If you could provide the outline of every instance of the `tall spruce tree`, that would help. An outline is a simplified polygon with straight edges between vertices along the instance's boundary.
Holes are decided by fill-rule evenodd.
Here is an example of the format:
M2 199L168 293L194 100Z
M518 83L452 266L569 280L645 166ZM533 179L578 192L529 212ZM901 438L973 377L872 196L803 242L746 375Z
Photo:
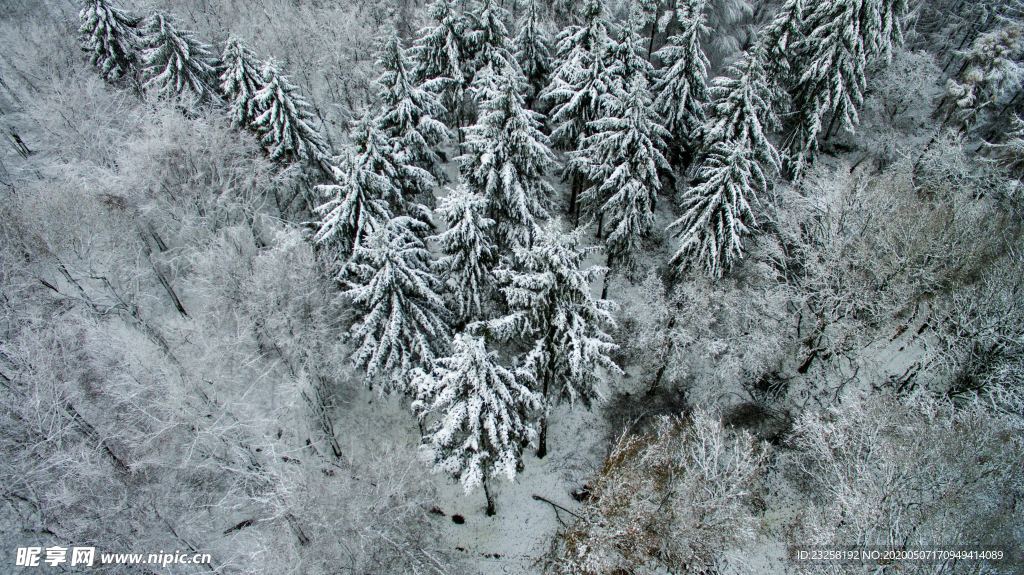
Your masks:
M208 100L216 95L215 83L218 63L211 51L211 47L198 40L192 32L177 28L170 15L156 11L146 20L142 30L142 60L144 81L142 88L153 92L160 97L173 98L188 95L196 102Z
M257 104L256 95L264 86L260 63L254 52L238 37L232 35L225 43L221 58L222 66L220 89L229 104L232 123L242 127L249 127L252 122L262 111Z
M492 69L500 69L518 65L513 55L508 29L509 13L495 0L479 0L479 4L470 19L470 27L466 35L467 43L472 56L472 70L474 75L489 65Z
M424 202L432 202L434 188L436 181L429 172L413 163L407 150L398 139L391 137L379 127L378 118L365 114L355 125L351 135L353 144L362 161L370 171L386 179L388 183L387 194L384 198L389 204L392 212L397 215L408 215L429 224L429 214Z
M684 214L669 227L682 241L672 261L677 273L694 266L701 268L712 277L721 277L742 255L742 241L753 220L750 207L751 199L766 191L768 178L780 169L780 155L768 136L768 130L778 126L773 104L773 85L766 77L760 51L746 54L730 68L728 76L718 77L713 81L709 92L714 100L710 115L703 128L703 147L699 156L695 184L686 191L682 206Z
M369 234L382 229L392 216L387 199L399 194L390 180L374 171L367 156L357 153L353 150L348 150L332 163L333 183L316 186L316 192L327 200L315 209L320 218L318 231L314 241L336 248L339 260L346 261Z
M880 60L889 58L894 45L902 42L901 19L908 9L907 0L828 0L807 5L802 25L807 32L794 47L798 80L793 90L793 103L796 119L787 140L795 174L799 175L817 151L819 138L830 136L837 127L851 132L859 122L858 108L863 104L867 67Z
M963 64L957 76L948 80L946 92L937 109L937 114L943 118L943 124L955 126L965 130L971 128L989 111L994 112L994 108L1011 108L1022 92L1021 82L1024 77L1024 28L1021 24L1009 23L977 37L970 47L962 53Z
M620 28L617 40L610 44L610 61L611 73L615 78L614 93L620 93L629 92L635 77L641 76L645 83L649 83L654 73L654 68L643 52L642 40L637 31L638 27L634 18L630 17Z
M407 54L396 34L391 34L383 43L377 60L382 72L377 81L381 88L381 108L377 120L380 128L404 150L409 162L438 176L441 172L441 160L436 151L438 146L450 136L450 131L439 119L444 113L444 108L434 93L424 88L416 79Z
M498 244L504 247L529 244L541 222L547 215L547 205L554 190L544 177L549 167L555 164L555 159L540 128L540 116L525 107L522 96L525 81L516 67L495 72L489 65L481 71L474 86L479 86L480 112L477 122L466 130L466 153L462 158L462 171L467 184L473 191L487 198L489 203L488 216L496 221L496 233Z
M709 116L702 129L703 149L710 152L716 145L732 142L741 144L753 152L755 158L760 162L765 173L773 173L780 168L781 159L778 151L768 136L769 131L779 128L779 121L774 105L774 88L766 73L763 62L757 53L746 53L728 69L727 75L716 77L709 88L709 94L712 100Z
M791 84L793 68L790 60L794 57L793 50L801 41L803 34L804 5L807 0L786 0L778 11L759 32L751 51L759 59L769 78L780 87Z
M594 133L585 140L585 147L578 155L589 180L596 183L583 193L583 204L592 206L598 221L598 237L601 238L603 225L606 221L609 229L605 239L608 267L629 267L640 248L640 241L649 231L654 219L654 209L657 194L661 187L660 175L670 172L669 166L664 156L665 142L669 135L653 107L644 77L638 74L634 78L629 91L618 96L609 107L609 116L590 123Z
M447 311L440 293L441 281L431 269L430 253L419 236L424 223L409 217L399 216L391 220L368 236L362 244L357 245L342 278L350 287L342 294L359 310L360 318L351 328L348 337L357 346L351 358L356 366L366 370L367 382L381 381L383 393L398 392L413 394L412 375L416 369L430 371L435 358L446 351L450 335Z
M550 107L551 141L563 150L574 151L581 149L583 140L589 135L588 127L590 122L602 116L602 108L606 96L614 90L617 80L611 65L613 42L609 36L609 24L600 0L586 0L581 9L581 24L568 27L558 35L556 64L550 82L541 95L541 101ZM574 224L578 223L578 199L580 191L587 185L584 175L572 170L570 165L563 174L571 183L568 211Z
M552 69L551 40L545 26L538 0L530 0L518 25L519 31L514 43L515 56L526 79L528 91L524 99L529 108L533 108L536 99L547 82Z
M454 338L451 355L437 359L431 372L419 374L415 383L421 398L413 405L421 418L433 413L436 418L423 439L436 470L445 472L459 481L467 493L482 484L487 502L486 515L495 515L495 504L489 481L493 476L503 476L512 482L522 461L522 449L536 439L536 432L524 415L539 407L539 397L529 389L529 374L520 370L515 372L500 365L496 352L487 350L483 338L460 333Z
M416 64L417 82L439 95L449 114L450 119L461 126L464 91L468 84L469 57L470 53L466 36L468 24L458 5L457 0L435 0L427 8L433 23L420 31L419 36L411 50Z
M656 108L664 119L665 126L671 135L671 157L674 165L685 172L699 146L700 130L706 118L706 110L710 100L707 82L708 61L700 40L708 35L705 12L707 0L686 0L681 3L679 14L679 32L668 39L668 43L657 51L655 55L664 65L653 87Z
M310 105L287 76L280 72L273 60L267 60L261 71L263 86L254 96L255 103L262 112L252 120L252 126L261 136L261 141L268 151L271 158L288 161L295 160L307 160L313 162L320 162L329 156L328 145L320 132L313 124L313 116Z
M531 372L541 391L543 412L540 423L538 458L547 454L547 412L556 401L567 401L571 405L580 402L587 406L601 395L596 385L604 378L602 371L622 373L609 355L617 348L605 330L614 326L614 303L593 297L590 286L605 270L598 267L582 269L583 262L592 249L580 249L578 233L564 234L557 229L559 224L556 220L541 230L532 247L516 249L513 262L494 271L510 313L480 325L500 339L521 342L528 350L523 360L523 367Z
M484 197L471 191L464 186L459 186L447 195L435 211L445 219L447 230L431 238L439 243L444 256L437 261L437 268L445 281L453 315L458 326L481 318L486 300L491 294L493 287L492 271L497 259L497 251L491 239L494 220L486 217L488 202Z
M682 203L683 215L669 226L680 239L679 247L671 261L677 271L683 271L693 266L699 267L711 277L721 278L743 254L742 241L754 221L750 205L751 196L765 193L768 183L757 154L742 139L715 143L698 170L695 184L686 191Z
M80 22L79 31L82 49L89 55L90 63L98 68L103 78L111 82L132 73L137 64L137 54L139 42L137 27L141 19L131 16L108 0L84 0L79 14Z

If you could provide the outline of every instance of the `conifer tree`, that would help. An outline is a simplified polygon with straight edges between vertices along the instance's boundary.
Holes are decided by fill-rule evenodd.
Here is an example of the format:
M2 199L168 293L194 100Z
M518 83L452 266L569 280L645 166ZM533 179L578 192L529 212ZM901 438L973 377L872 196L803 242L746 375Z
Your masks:
M343 294L360 311L360 317L347 336L357 346L351 357L356 366L365 370L369 382L382 381L382 393L396 392L413 393L411 377L416 369L430 371L435 358L446 350L449 338L448 314L440 294L441 281L431 269L430 253L420 238L422 222L405 216L399 216L391 220L368 236L364 242L356 246L343 278L350 287Z
M415 383L421 398L413 405L421 418L434 413L437 418L423 439L436 470L445 472L459 481L467 494L479 485L483 486L487 504L486 515L495 515L495 506L489 483L490 478L501 475L513 482L522 460L522 449L536 439L536 432L523 415L539 407L539 397L529 389L529 374L522 371L514 372L500 365L496 352L487 350L483 338L460 333L454 339L450 356L437 359L431 372L419 374Z
M709 28L715 32L708 35L706 49L714 64L719 64L731 60L733 55L740 51L747 39L748 33L744 21L754 15L753 2L749 0L708 0L706 11Z
M399 194L391 181L373 170L367 157L352 150L348 150L332 165L333 183L316 186L316 192L327 199L314 210L320 217L319 228L314 241L335 247L341 260L347 260L367 236L380 229L393 217L386 198Z
M221 92L228 101L232 122L241 127L248 127L251 123L262 111L257 105L255 96L263 87L263 78L257 56L239 37L231 36L225 43L221 59L223 68L220 77Z
M555 159L540 128L540 116L525 107L522 96L524 80L518 70L508 68L497 73L489 66L481 71L474 86L475 91L479 86L480 112L477 122L466 130L466 153L462 158L462 171L468 186L475 192L485 197L489 203L488 216L495 220L498 244L504 247L529 244L539 224L547 215L546 206L553 191L545 176L548 167L554 165Z
M750 197L765 192L768 183L756 154L742 139L715 143L698 170L695 185L687 190L682 203L683 215L669 226L680 239L680 245L672 261L678 272L693 266L701 267L711 277L720 278L743 254L742 239L754 222L750 206Z
M760 50L756 49L730 67L729 75L716 78L708 91L714 100L709 118L702 129L703 145L697 164L696 183L686 191L682 207L685 213L669 227L682 240L672 262L678 272L696 265L713 277L721 277L742 255L742 240L753 220L749 204L752 198L766 191L768 177L780 169L780 155L766 133L778 123L773 107L773 86L766 77Z
M474 75L485 67L490 66L494 69L502 69L512 66L518 66L517 62L513 55L507 23L509 19L508 12L501 7L495 0L479 0L479 5L472 17L469 30L466 35L469 50L472 55L472 71Z
M441 161L436 151L439 144L450 136L449 129L438 119L445 111L436 95L417 82L408 57L397 35L393 34L384 41L377 63L383 71L377 81L381 88L381 110L377 120L379 127L403 149L409 162L439 176Z
M586 0L581 10L582 24L568 27L558 35L555 66L550 82L540 97L551 107L552 141L566 149L574 149L580 138L585 136L587 124L598 117L604 96L612 90L615 84L614 75L610 67L613 43L609 35L610 24L606 18L601 0Z
M705 111L710 99L707 84L708 61L701 44L701 38L708 34L705 12L707 0L686 0L679 11L680 31L668 39L668 44L659 49L655 55L665 65L653 87L656 108L664 119L665 126L671 135L671 156L675 165L685 171L694 153L699 147L700 128L705 120Z
M440 96L451 117L461 124L462 102L465 89L468 83L467 76L469 53L467 42L467 23L455 0L435 0L427 9L434 23L420 31L418 39L411 50L416 64L417 82Z
M750 52L759 58L761 66L766 70L767 77L778 86L785 86L790 84L793 66L790 60L794 57L793 50L800 42L803 37L803 24L805 0L785 0L779 10L759 32L755 43Z
M603 379L602 371L621 373L609 355L617 348L605 330L614 326L614 303L593 297L589 285L605 271L601 267L582 268L583 260L593 249L580 249L577 233L566 234L557 230L557 221L543 228L532 247L516 249L513 263L495 269L495 275L509 310L509 315L481 324L500 339L521 341L528 349L522 364L532 374L541 391L543 415L540 420L538 458L546 455L547 412L556 401L580 402L587 406L594 400L602 397L596 385Z
M591 121L600 117L606 96L614 90L617 80L610 63L612 43L608 31L610 24L606 18L601 0L586 0L581 11L582 24L568 27L558 36L556 64L550 82L541 95L541 101L552 108L548 118L552 127L551 140L562 149L575 152L581 148L583 139L589 134L588 127ZM568 209L574 224L578 222L577 202L580 191L586 186L585 176L567 167L564 176L571 181L570 199Z
M703 149L708 152L719 144L737 143L752 151L765 173L773 173L781 167L779 153L768 136L768 132L779 127L779 121L773 105L773 87L766 75L763 62L757 53L747 53L731 66L725 76L716 77L708 90L712 101L709 116L702 129Z
M79 13L80 21L79 31L82 49L89 54L90 63L98 68L103 78L110 81L114 81L132 72L136 65L139 40L136 28L141 19L133 17L107 0L85 0Z
M901 19L908 9L907 0L828 0L807 5L803 24L806 34L795 47L798 79L793 91L793 106L796 113L795 125L788 139L788 145L794 164L794 173L799 175L817 150L819 136L829 137L836 127L852 132L859 121L858 108L863 102L866 85L865 71L868 65L890 57L893 45L902 42Z
M653 211L657 194L661 187L660 175L670 170L664 155L665 141L669 136L653 106L643 76L636 75L629 91L616 99L610 107L609 116L592 122L591 127L594 134L586 139L584 148L579 155L588 179L596 183L582 195L584 205L592 205L598 220L598 239L602 234L602 227L606 220L609 227L606 243L608 266L629 267L639 249L641 238L647 234L654 219Z
M312 125L313 116L308 103L288 77L279 71L273 60L267 60L262 69L263 86L254 96L255 103L262 112L252 120L253 127L261 136L261 140L272 159L295 160L307 160L318 163L329 155L328 147L320 131Z
M142 88L156 93L159 97L172 98L190 94L195 102L207 100L216 94L215 87L217 62L209 46L198 40L192 32L177 28L170 15L156 11L146 21L142 31L142 43L145 48L142 53L143 75L145 79Z
M655 37L662 27L660 20L664 8L665 0L637 0L630 3L630 12L629 16L637 28L638 34L643 28L648 28L646 43L646 54L649 61L653 57Z
M961 70L955 79L948 79L946 93L937 110L945 125L953 125L966 130L977 122L984 111L998 106L1021 92L1021 81L1024 77L1024 66L1021 62L1024 51L1024 26L1017 24L1008 24L985 34L981 34L962 55L963 59Z
M388 183L384 198L388 203L392 212L397 215L409 215L429 224L429 213L424 203L431 200L436 181L428 171L413 164L410 160L408 150L402 146L402 142L390 136L380 129L377 118L365 114L355 125L351 136L353 144L363 163L370 171L383 177Z
M538 0L530 0L523 16L518 26L519 32L514 42L515 56L527 81L528 91L525 97L525 101L529 107L533 108L534 102L547 82L552 68L551 43L550 36L545 28Z
M448 230L433 237L440 245L444 256L439 259L437 266L445 282L452 303L450 308L457 323L463 325L482 316L484 302L491 292L493 281L491 271L497 259L497 253L490 236L495 221L486 217L487 199L461 185L450 193L436 210L445 220Z
M643 53L642 40L637 32L635 20L631 17L621 26L617 41L611 43L609 50L611 72L616 80L613 91L617 93L625 93L630 91L635 77L640 76L645 83L649 83L654 73L653 67Z

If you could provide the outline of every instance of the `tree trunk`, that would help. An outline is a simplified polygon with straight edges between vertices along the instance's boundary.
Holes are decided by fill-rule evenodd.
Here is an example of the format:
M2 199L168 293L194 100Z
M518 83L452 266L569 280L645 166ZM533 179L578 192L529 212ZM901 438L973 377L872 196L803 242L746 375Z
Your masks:
M538 447L536 454L537 458L540 459L544 458L547 454L546 439L547 441L547 416L546 414L541 417L539 424Z
M653 48L657 27L658 15L656 11L654 21L652 21L651 25L651 29L649 41L647 58L650 62L652 58Z
M536 456L540 459L544 458L547 454L547 431L548 423L547 404L546 404L549 391L549 384L552 372L553 354L549 360L547 372L544 377L542 391L542 401L545 402L543 415L541 417L539 423L538 446Z
M601 299L607 299L608 290L609 286L611 273L611 269L613 264L613 255L609 253L606 260L606 266L608 270L605 274L603 280L603 285L602 290Z
M487 516L494 516L496 513L494 500L489 488L486 474L485 473L482 484L486 500L486 510L485 512Z

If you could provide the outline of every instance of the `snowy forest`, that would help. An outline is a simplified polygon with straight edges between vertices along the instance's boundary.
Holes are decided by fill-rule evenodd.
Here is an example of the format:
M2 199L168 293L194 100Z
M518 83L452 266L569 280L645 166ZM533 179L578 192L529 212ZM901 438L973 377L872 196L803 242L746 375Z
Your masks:
M5 573L718 575L723 574L1024 574L1024 0L0 0L0 533ZM104 552L208 554L210 561L160 566L101 560ZM905 555L873 560L828 554L801 561L799 550L874 549ZM95 547L96 564L57 563L50 549ZM965 551L916 561L905 554L929 549ZM43 549L33 564L21 550Z

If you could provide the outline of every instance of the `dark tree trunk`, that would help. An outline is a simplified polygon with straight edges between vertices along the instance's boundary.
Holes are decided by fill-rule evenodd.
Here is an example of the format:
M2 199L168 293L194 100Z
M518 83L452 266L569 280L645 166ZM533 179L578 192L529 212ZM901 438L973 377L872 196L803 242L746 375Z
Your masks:
M540 459L544 458L547 454L547 449L546 445L547 439L547 415L543 415L539 421L538 447L536 454L537 458Z
M485 512L487 516L494 516L496 513L494 500L489 488L487 478L485 474L482 484L486 500L486 510Z
M656 34L657 26L657 13L656 11L654 21L652 21L651 26L648 49L647 59L651 62L653 51L653 46Z
M606 266L608 269L603 279L603 285L602 290L601 299L607 299L608 290L610 281L611 271L614 259L612 253L609 253L606 260Z
M548 416L546 406L545 410L539 421L538 448L536 454L539 459L544 458L547 454L547 440ZM549 391L549 384L552 372L553 356L549 363L549 367L545 375L542 390L542 400L546 403Z

